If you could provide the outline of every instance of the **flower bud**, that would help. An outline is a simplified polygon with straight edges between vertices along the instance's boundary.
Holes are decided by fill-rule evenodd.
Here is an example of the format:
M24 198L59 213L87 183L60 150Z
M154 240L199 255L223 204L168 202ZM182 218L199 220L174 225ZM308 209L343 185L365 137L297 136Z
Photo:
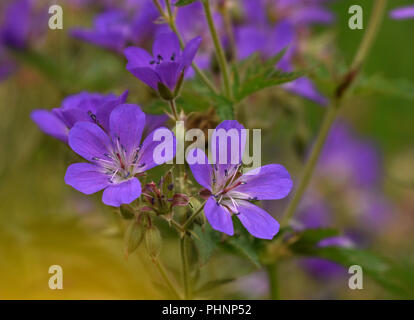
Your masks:
M175 97L174 93L164 84L162 82L158 82L158 91L162 99L163 98L165 100L170 101L174 99Z
M135 214L133 208L131 206L123 204L120 208L120 212L123 219L129 220L135 217Z
M150 226L152 227L148 228L145 234L145 243L147 252L152 259L157 259L160 253L162 245L162 240L161 235L159 231L155 226Z
M144 226L141 222L135 219L131 221L127 228L125 235L125 254L128 259L129 254L135 251L143 240L145 231Z
M172 201L172 206L186 206L188 205L190 201L188 196L184 194L177 193L175 194L174 195Z

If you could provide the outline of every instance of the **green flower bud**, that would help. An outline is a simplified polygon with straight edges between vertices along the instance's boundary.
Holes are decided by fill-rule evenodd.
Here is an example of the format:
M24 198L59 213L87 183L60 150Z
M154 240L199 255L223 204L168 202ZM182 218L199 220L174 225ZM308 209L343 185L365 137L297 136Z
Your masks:
M133 219L135 217L135 213L132 207L128 205L123 204L120 208L120 212L122 217L123 218L127 220Z
M167 86L160 82L158 82L158 91L162 99L163 98L165 100L170 101L174 99L175 97L174 93L170 90Z
M139 221L135 219L131 221L126 230L125 237L125 254L128 259L129 254L130 254L136 250L143 240L145 231L145 227L144 224Z
M155 226L152 226L146 231L145 236L145 243L147 252L152 259L157 259L160 253L162 245L162 240L161 235L159 231Z

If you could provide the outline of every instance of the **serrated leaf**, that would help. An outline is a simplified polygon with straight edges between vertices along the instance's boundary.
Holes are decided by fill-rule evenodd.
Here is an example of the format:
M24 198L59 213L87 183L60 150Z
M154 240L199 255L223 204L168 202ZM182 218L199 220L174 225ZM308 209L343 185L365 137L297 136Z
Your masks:
M194 243L196 247L198 252L199 260L200 265L205 265L209 260L217 248L218 244L220 240L220 236L218 232L214 231L209 224L206 224L204 230L198 225L195 225L193 232L195 233L194 239Z
M247 238L243 237L237 237L235 236L229 239L228 238L227 244L228 244L232 247L241 255L247 258L256 268L260 268L260 262L257 248L255 247L254 242Z
M304 75L302 72L285 72L276 69L276 65L282 58L287 50L281 50L278 54L263 62L257 54L252 55L238 64L237 66L233 67L233 88L235 99L236 101L240 101L246 97L254 93L266 88L292 81Z
M175 5L175 6L179 7L181 6L185 6L193 3L198 0L180 0L176 2Z

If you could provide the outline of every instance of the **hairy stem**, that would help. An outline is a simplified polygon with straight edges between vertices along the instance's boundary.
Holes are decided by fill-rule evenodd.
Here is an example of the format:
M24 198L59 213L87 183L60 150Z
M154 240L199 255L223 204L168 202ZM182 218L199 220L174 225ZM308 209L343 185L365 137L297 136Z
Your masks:
M187 236L185 233L180 239L180 250L181 254L182 270L183 279L184 295L184 299L191 299L190 283L189 272L188 255L187 240Z
M335 120L342 102L342 99L345 93L355 79L373 44L384 15L387 0L377 0L375 3L368 27L357 52L355 56L350 70L342 82L338 87L336 96L332 101L330 106L326 112L319 132L308 160L303 170L301 179L295 194L294 195L286 210L280 225L284 226L288 224L296 211L302 197L308 186L327 137L331 127Z
M228 99L232 101L232 94L231 90L229 72L226 57L216 29L214 23L211 11L209 0L205 0L203 3L204 10L209 28L213 41L215 48L217 58L221 72L224 85L225 93Z
M179 121L179 117L177 111L176 103L175 100L170 100L170 104L171 110L173 114L175 121Z
M188 228L194 220L201 212L203 209L205 205L205 201L187 220L183 225L182 228L183 230L187 230Z
M158 270L170 291L171 291L176 299L181 299L181 297L178 291L170 279L164 267L160 261L159 259L153 259L153 261Z
M279 287L277 269L277 265L275 264L271 264L266 267L267 275L268 273L270 292L269 290L271 300L278 300L279 298Z

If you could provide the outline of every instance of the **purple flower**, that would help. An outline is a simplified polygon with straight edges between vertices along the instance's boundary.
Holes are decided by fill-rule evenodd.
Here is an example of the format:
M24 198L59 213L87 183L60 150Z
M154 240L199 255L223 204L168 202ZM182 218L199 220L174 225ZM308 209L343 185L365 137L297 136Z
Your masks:
M109 130L109 117L112 111L118 106L125 103L129 91L125 91L121 96L117 97L112 94L104 95L97 93L82 92L78 94L69 96L63 100L61 107L50 110L34 110L31 115L32 119L39 127L45 133L67 143L69 131L77 122L86 121L97 124L102 128L107 131ZM150 132L166 123L168 117L165 115L158 116L154 115L146 115L147 124L145 128L145 132Z
M152 88L157 90L160 83L172 90L174 90L179 79L185 72L191 64L201 43L201 38L199 37L193 39L188 43L183 51L181 51L179 41L177 37L174 33L163 33L157 37L153 45L153 56L142 48L132 47L126 49L125 54L128 61L127 68L132 74Z
M69 166L65 176L65 182L77 190L85 194L92 194L104 189L102 200L104 204L117 207L123 204L129 204L141 195L141 185L137 177L141 175L146 171L160 164L160 160L155 157L155 150L160 143L156 141L154 135L159 129L150 133L146 138L142 139L146 121L146 116L137 105L124 104L115 108L111 113L109 119L109 129L107 133L97 124L89 122L77 122L69 133L68 141L71 148L90 163L76 163ZM163 160L168 161L174 157L174 136L168 129L162 128L170 133L163 142L170 145L172 152L170 157Z
M279 223L265 211L250 201L257 200L281 199L287 196L292 187L292 182L289 174L283 166L277 164L273 164L254 169L245 174L241 174L241 161L246 141L244 127L236 121L230 120L221 123L214 131L212 137L213 145L212 149L215 159L215 165L209 164L206 156L201 149L195 149L186 156L194 177L198 183L209 190L210 194L204 208L206 218L214 229L230 235L234 234L232 215L236 215L247 230L255 237L266 239L272 239L279 229ZM226 140L223 141L223 132Z
M399 20L404 19L410 19L414 18L414 6L405 6L407 7L403 7L392 10L390 13L391 18Z
M32 119L39 127L42 131L66 143L68 138L69 131L77 122L86 121L97 123L107 131L109 128L109 116L113 109L126 101L128 93L126 90L119 98L112 94L104 95L97 93L82 92L78 94L72 95L64 99L60 108L56 108L51 110L34 110L31 114Z
M88 29L76 28L71 31L72 36L81 40L121 53L126 46L131 45L136 45L141 44L155 33L157 26L154 22L159 16L158 12L152 1L148 1L139 5L129 6L129 8L119 8L117 9L111 8L100 14L94 20L93 29ZM134 12L131 15L130 11Z

